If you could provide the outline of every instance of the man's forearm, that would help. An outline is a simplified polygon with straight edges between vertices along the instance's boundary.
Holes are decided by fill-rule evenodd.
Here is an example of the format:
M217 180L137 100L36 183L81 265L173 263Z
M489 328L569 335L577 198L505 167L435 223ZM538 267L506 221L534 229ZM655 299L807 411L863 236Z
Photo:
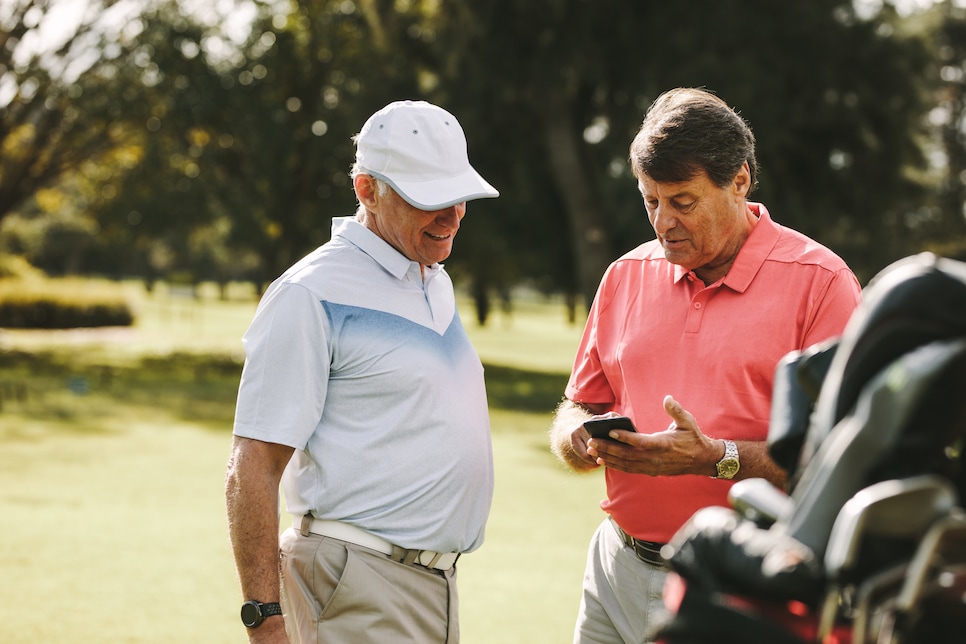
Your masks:
M279 481L285 460L278 457L278 447L252 441L237 441L229 463L226 481L226 502L230 540L244 598L267 602L278 601L280 591L279 562Z
M279 559L278 534L279 530L277 496L274 509L266 508L264 498L253 502L251 493L246 490L228 496L229 533L235 562L244 599L256 599L263 602L273 602L279 599L280 582L278 565ZM261 508L256 511L253 506Z
M744 441L736 440L741 466L735 479L756 478L764 478L780 489L784 489L787 482L787 473L775 463L768 453L767 441Z

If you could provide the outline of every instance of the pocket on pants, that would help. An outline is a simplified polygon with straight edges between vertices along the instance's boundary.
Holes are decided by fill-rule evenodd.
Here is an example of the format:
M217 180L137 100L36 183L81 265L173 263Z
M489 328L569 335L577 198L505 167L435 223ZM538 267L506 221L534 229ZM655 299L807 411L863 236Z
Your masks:
M316 630L323 611L337 590L348 561L348 551L344 543L314 535L305 537L286 531L280 541L280 565L282 572L282 603L301 633L307 629ZM313 639L303 639L302 641L316 641Z
M364 548L350 545L347 549L347 557L341 577L322 610L319 625L320 641L333 642L446 642L449 625L449 596L447 579L436 573L395 562Z

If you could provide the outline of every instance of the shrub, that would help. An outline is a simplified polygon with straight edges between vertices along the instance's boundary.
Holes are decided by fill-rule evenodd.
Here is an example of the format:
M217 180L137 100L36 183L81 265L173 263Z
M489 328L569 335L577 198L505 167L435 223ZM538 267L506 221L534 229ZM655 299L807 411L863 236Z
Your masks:
M31 265L24 257L17 255L13 255L0 253L0 279L9 278L29 279L33 280L42 279L46 276L43 271Z
M9 279L0 279L0 327L9 328L62 329L70 328L112 326L131 326L135 318L121 286L112 282L74 278L52 279Z

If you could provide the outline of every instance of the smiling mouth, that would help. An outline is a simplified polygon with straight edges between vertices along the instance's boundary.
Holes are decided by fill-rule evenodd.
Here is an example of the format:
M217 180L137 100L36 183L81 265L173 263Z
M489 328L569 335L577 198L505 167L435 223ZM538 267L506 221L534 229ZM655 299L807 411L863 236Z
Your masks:
M447 234L443 235L437 235L430 233L427 232L426 235L428 236L432 239L439 241L444 241L450 238L450 235Z

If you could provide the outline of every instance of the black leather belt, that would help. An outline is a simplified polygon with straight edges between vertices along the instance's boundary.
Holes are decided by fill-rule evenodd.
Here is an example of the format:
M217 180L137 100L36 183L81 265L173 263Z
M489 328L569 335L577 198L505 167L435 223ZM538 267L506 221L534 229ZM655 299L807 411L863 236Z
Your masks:
M667 564L660 553L665 543L647 541L636 538L630 535L612 520L612 523L618 532L624 545L632 548L638 559L651 566L659 568L663 570L668 570Z

